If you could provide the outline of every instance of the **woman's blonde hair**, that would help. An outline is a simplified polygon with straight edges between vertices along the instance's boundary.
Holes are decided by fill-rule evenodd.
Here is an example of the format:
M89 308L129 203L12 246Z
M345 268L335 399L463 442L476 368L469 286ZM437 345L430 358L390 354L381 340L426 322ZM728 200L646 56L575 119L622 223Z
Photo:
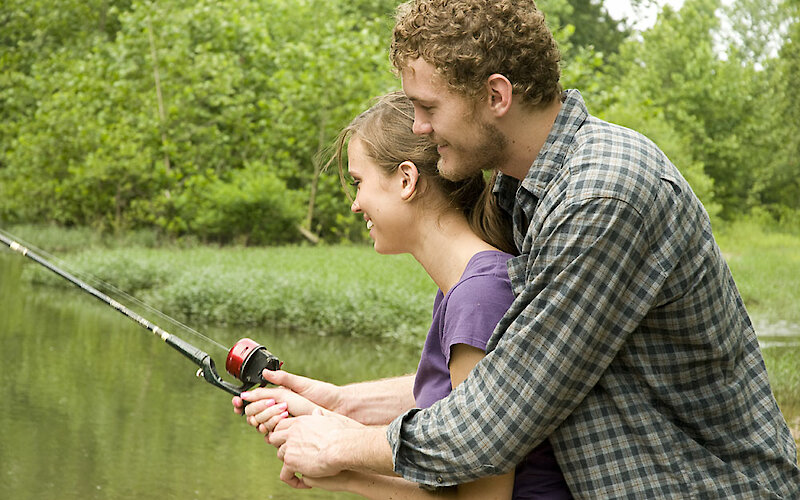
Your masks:
M347 192L348 184L345 175L345 160L347 143L355 135L361 140L367 156L388 174L393 174L402 162L411 160L416 166L421 178L425 179L429 186L443 194L450 205L464 213L473 231L486 242L505 252L516 254L517 250L513 242L511 222L507 214L500 209L492 192L496 172L487 183L482 172L460 181L451 181L439 175L437 165L439 158L435 144L425 137L416 135L412 131L414 112L412 102L401 92L393 92L378 98L373 106L356 117L339 134L334 144L334 152L331 162L337 162L341 183Z

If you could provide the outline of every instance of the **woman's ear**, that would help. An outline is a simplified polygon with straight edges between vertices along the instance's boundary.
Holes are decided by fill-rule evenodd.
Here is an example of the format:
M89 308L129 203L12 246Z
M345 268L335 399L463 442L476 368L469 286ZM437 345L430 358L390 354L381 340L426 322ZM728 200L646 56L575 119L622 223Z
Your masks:
M410 161L403 161L398 167L397 171L401 184L401 198L405 201L411 200L414 196L416 194L419 180L419 172L415 164Z

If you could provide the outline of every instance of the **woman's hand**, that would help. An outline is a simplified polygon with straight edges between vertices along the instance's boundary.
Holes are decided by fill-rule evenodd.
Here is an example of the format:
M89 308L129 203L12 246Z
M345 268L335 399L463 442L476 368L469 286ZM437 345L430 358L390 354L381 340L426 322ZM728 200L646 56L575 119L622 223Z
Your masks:
M243 393L242 398L250 403L245 407L245 413L249 424L254 427L262 434L269 434L282 419L292 416L310 415L315 409L320 407L297 393L283 387L275 388L259 388Z
M339 411L342 398L342 392L339 386L313 379L292 374L282 370L273 371L265 369L262 373L263 378L268 382L301 396L314 405L334 411ZM243 399L235 395L232 400L235 413L242 414ZM274 399L266 393L257 391L275 390L271 388L264 388L246 392L242 395L257 393L261 399ZM289 413L293 415L310 414L313 408L304 413L295 414L291 409L291 401ZM246 397L246 401L255 401ZM298 412L302 409L298 407Z

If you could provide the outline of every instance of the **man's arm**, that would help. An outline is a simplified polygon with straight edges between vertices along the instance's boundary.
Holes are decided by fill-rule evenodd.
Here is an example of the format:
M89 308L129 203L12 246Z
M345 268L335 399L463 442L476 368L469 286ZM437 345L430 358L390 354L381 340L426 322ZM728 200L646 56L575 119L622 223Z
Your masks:
M510 470L532 449L549 436L587 396L652 305L665 276L653 262L645 223L635 207L614 198L597 198L574 203L550 217L537 236L536 247L527 260L512 262L526 270L516 278L525 280L524 287L495 333L504 331L495 349L480 362L465 381L447 397L425 410L412 410L388 426L387 437L392 445L396 472L413 481L434 486L457 484Z
M342 387L342 402L340 406L340 413L366 425L386 425L399 415L415 407L413 389L415 374L373 381L351 384Z

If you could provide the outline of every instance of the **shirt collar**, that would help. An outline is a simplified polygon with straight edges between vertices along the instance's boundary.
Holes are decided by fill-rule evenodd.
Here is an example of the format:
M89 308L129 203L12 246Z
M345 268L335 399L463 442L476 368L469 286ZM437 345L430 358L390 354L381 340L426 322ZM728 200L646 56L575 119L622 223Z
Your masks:
M498 202L503 209L512 213L517 191L523 189L539 200L546 187L562 167L577 132L589 116L587 109L581 95L578 90L566 90L562 95L562 106L544 144L522 182L510 176L499 174L493 191L498 195ZM529 218L533 214L527 214Z

